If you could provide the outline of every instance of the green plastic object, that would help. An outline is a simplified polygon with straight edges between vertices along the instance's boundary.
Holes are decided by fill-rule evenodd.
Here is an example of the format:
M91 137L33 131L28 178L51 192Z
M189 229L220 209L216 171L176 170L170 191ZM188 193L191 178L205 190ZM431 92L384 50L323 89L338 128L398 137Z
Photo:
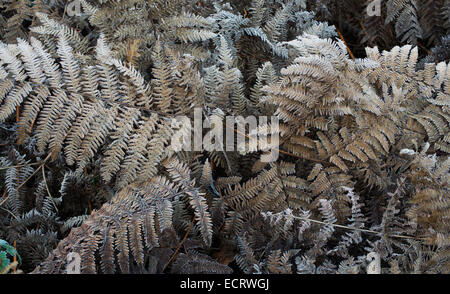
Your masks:
M3 272L6 267L10 264L15 255L17 257L20 265L21 261L21 258L18 253L16 249L12 246L8 244L5 240L0 239L0 273Z

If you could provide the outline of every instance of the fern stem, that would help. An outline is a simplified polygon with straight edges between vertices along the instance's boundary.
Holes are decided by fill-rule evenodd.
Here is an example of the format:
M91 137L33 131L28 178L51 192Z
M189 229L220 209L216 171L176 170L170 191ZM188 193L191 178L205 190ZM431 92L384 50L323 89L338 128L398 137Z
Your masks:
M8 169L13 168L19 168L23 167L30 166L38 165L42 163L42 161L40 162L38 162L26 164L21 165L7 166L0 166L0 170Z
M47 162L51 155L50 153L41 163L41 164L27 179L17 187L17 190L21 188L24 184L28 182L28 180L32 177L38 172L40 168L42 168L45 163Z
M176 249L174 253L164 267L162 271L163 272L164 272L166 268L167 268L177 255L179 250L180 250L183 244L187 238L193 226L195 220L195 216L194 216L187 231L182 240Z
M343 42L346 47L349 54L352 59L355 59L355 56L354 55L348 46L346 41L345 41L344 37L340 31L340 30L336 28L336 30L340 38Z
M306 218L299 217L297 216L292 216L296 219L300 220L307 221L319 224L331 226L344 229L358 231L371 234L382 235L382 233L376 231L365 229L356 228L338 224L328 223L322 221ZM387 235L388 237L399 238L407 239L420 240L426 240L423 238L418 238L410 236L400 235Z
M54 207L57 213L58 211L58 209L50 192L47 182L45 174L45 161L44 164L42 166L42 172L43 178L46 188L47 192Z

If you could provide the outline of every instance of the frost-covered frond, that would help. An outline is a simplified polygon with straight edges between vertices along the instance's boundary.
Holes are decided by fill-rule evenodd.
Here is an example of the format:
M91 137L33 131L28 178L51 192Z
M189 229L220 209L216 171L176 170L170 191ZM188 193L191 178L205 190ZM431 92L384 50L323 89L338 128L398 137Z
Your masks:
M170 235L175 233L172 226L172 219L178 218L171 211L172 203L179 197L186 194L191 194L196 190L190 186L190 180L179 177L185 176L186 170L176 165L170 165L168 170L174 178L174 183L161 176L155 177L140 185L129 185L116 194L111 203L104 204L101 208L90 215L81 227L75 228L70 233L34 272L39 273L61 273L65 271L67 255L71 252L79 253L83 261L81 267L81 273L136 273L145 271L144 264L146 258L156 258L165 250L173 251L169 246ZM202 272L212 268L214 261L193 252L187 256L183 254L177 256L172 267L172 271L189 271ZM220 272L230 272L229 268L225 266L220 266Z
M3 46L1 61L11 76L2 78L3 91L2 97L4 101L0 108L0 117L3 122L21 105L25 104L24 111L19 120L20 143L24 141L35 127L38 147L41 152L48 148L54 160L63 150L69 164L77 163L78 170L82 170L95 155L99 147L105 143L108 138L112 139L105 151L105 160L102 164L102 177L107 182L120 170L126 171L118 182L118 186L123 186L137 179L139 171L144 170L144 166L153 166L162 159L163 148L168 142L172 131L166 128L167 122L157 114L148 115L141 110L140 105L152 106L149 91L149 87L140 74L133 68L112 57L103 38L99 39L97 49L97 70L92 67L83 72L80 67L80 62L75 56L65 37L60 36L57 45L58 62L50 56L40 41L32 38L31 45L20 39L18 45ZM178 97L178 108L183 109L183 103L190 103ZM151 177L154 173L139 174L140 179ZM154 150L146 148L154 145ZM28 76L30 81L24 80Z

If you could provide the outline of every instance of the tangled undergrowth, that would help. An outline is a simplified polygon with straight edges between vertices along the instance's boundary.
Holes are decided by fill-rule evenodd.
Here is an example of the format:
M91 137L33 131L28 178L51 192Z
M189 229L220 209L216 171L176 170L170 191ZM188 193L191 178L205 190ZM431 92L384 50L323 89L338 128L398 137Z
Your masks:
M0 241L10 250L2 254L0 270L13 263L14 255L21 255L7 271L22 270L27 273L66 273L68 254L79 253L83 273L366 273L369 253L375 252L381 259L381 273L450 273L450 158L450 75L449 58L450 0L385 0L375 9L371 0L300 0L150 0L4 0L0 4ZM273 149L253 141L233 142L233 151L223 148L225 142L216 140L207 148L182 151L169 148L176 135L196 132L185 126L194 121L196 113L209 122L202 135L214 126L239 134L239 130L221 120L228 116L277 117L279 125L263 124L256 128L244 130L270 142L280 141L275 148L279 155L276 161L264 160ZM174 118L183 116L188 124L174 123Z

